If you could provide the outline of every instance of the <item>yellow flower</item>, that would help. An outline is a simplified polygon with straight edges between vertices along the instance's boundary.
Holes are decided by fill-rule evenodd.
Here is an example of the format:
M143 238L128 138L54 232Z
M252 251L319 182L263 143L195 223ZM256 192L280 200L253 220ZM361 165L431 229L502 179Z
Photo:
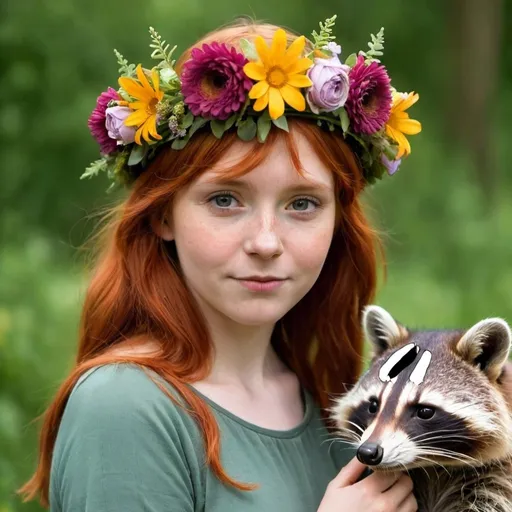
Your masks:
M151 142L151 137L158 140L162 138L157 132L156 126L157 110L157 105L163 99L164 92L159 90L159 75L156 69L152 69L152 87L145 75L140 64L136 68L138 82L134 79L126 77L119 77L119 85L131 96L139 101L127 103L128 107L135 111L126 118L125 123L126 126L136 126L137 130L135 136L135 141L138 145L142 145L141 136L146 142Z
M413 92L409 93L401 93L393 92L393 99L390 117L385 127L386 134L398 143L398 152L395 159L400 159L403 155L407 156L411 152L411 148L409 142L404 134L413 135L418 133L422 130L420 122L409 118L409 114L404 112L410 107L419 99L419 95Z
M245 74L250 78L258 82L249 90L249 97L256 100L253 106L255 111L261 111L268 106L271 119L276 119L283 115L285 107L284 102L299 111L304 111L306 106L305 99L299 88L312 86L312 81L304 74L314 63L308 58L301 57L305 46L305 36L300 36L287 48L286 32L282 29L276 29L270 49L262 36L255 37L255 45L259 61L247 63L244 67Z

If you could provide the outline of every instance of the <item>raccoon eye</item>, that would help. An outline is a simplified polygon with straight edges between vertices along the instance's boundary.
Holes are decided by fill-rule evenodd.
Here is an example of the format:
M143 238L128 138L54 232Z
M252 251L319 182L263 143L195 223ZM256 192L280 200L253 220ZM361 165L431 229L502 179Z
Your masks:
M431 419L434 415L436 410L432 407L421 406L423 407L418 408L417 413L418 418L425 420Z
M377 399L376 398L372 398L371 400L370 398L369 406L368 410L370 414L374 414L377 413L379 407L379 403Z

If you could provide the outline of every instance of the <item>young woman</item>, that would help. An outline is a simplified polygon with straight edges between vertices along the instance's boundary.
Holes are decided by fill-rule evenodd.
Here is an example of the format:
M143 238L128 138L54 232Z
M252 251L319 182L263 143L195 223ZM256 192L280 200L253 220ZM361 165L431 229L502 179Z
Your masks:
M361 309L374 298L377 277L376 236L363 215L359 197L366 185L387 170L392 173L410 148L404 133L419 132L419 125L404 112L417 95L394 96L385 69L376 59L379 46L342 64L331 33L332 18L311 41L270 25L240 24L212 32L174 63L157 33L152 31L155 55L162 62L149 73L122 63L121 89L102 94L89 124L102 149L102 158L86 174L103 169L112 177L130 184L130 194L109 218L83 308L76 364L48 409L41 435L40 458L36 473L20 491L28 500L37 497L54 512L105 511L197 512L256 511L304 512L365 511L410 512L417 509L410 478L403 473L373 474L361 479L364 468L351 450L331 438L324 422L331 398L342 393L357 380L362 364Z

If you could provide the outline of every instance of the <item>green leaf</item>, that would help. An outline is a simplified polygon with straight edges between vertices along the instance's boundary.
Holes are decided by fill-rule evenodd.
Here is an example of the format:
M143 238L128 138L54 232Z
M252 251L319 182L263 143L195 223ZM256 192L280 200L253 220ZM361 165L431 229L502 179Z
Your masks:
M352 67L356 64L357 60L357 54L355 53L353 53L349 55L345 61L345 65L349 65L347 66Z
M182 129L186 129L190 127L193 124L194 120L194 116L190 110L183 118L183 119L181 123L181 127Z
M138 145L139 144L134 144L131 151L128 161L128 165L131 166L136 165L142 161L146 152L146 147Z
M362 51L359 54L364 55L366 62L377 61L375 62L380 62L380 60L376 58L383 55L382 51L384 47L384 30L383 26L377 34L378 35L371 34L371 42L368 43L369 51L366 52Z
M326 19L324 23L320 22L319 24L320 28L320 34L315 31L312 32L312 36L314 41L314 49L322 50L330 41L335 41L335 36L332 35L332 33L337 15L335 15L330 18Z
M108 167L108 163L106 159L102 158L93 162L86 168L85 172L81 175L80 179L90 178L96 176L101 172L107 171Z
M283 115L277 119L272 119L273 124L279 128L288 132L289 130L287 120L285 116Z
M120 187L118 186L120 186L118 182L112 182L106 191L106 193L110 195L112 193Z
M252 117L248 117L248 118L240 122L238 126L237 133L240 139L245 141L249 141L253 139L256 135L257 131L257 125Z
M270 117L262 115L258 117L257 124L257 133L259 142L264 142L266 139L271 128L272 124Z
M254 61L259 59L255 46L255 45L243 37L239 42L240 47L243 53L247 59Z
M339 109L339 116L341 124L342 131L345 132L349 129L350 121L347 113L345 109L343 107Z
M386 145L383 150L383 151L389 160L395 160L398 152L398 146L394 145Z
M169 44L167 44L153 27L150 27L149 30L152 42L149 46L154 49L151 54L151 58L155 59L160 60L166 64L169 68L173 68L175 61L172 60L172 56L177 47L176 45L169 51Z
M238 114L234 114L228 118L225 122L225 129L226 131L230 129L235 123L238 117Z
M362 137L357 135L352 132L348 132L348 134L364 148L365 152L365 153L369 153L370 149L368 143Z
M196 117L193 122L190 128L188 135L190 137L199 129L205 125L208 121L207 119L200 117Z
M177 138L178 139L174 139L173 143L171 144L171 148L176 150L180 150L184 148L187 144L191 137L187 135L187 136L181 139Z
M163 82L169 86L170 82L177 79L177 74L173 69L169 68L164 68L160 70L159 74L162 81Z
M135 76L136 72L136 65L128 63L127 59L125 59L121 53L114 49L115 54L119 65L119 73L123 76L132 77L130 76Z
M210 125L212 132L216 138L221 139L226 129L225 127L225 123L224 121L212 120L210 123Z

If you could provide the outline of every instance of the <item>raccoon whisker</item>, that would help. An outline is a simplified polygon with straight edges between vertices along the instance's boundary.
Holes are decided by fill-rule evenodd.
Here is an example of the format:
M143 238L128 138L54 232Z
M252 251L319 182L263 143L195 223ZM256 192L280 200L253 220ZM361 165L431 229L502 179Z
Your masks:
M349 436L338 438L333 438L335 439L330 438L326 439L321 442L322 445L327 442L331 441L340 443L341 442L350 442L352 441L353 443L358 445L360 442L360 437L359 437L354 433L352 431L348 431L348 434L352 434ZM342 434L339 435L342 436Z
M422 439L423 440L418 441L418 444L427 444L430 442L438 440L462 440L460 441L467 440L473 440L477 438L454 434L453 435L435 436L430 437ZM416 441L418 440L413 440Z
M336 441L336 439L329 439L325 441L331 441L331 442L328 448L328 455L330 455L330 451L333 445ZM322 443L323 445L323 442Z
M329 439L322 441L321 446L325 443L330 441L331 442L330 446L331 446L336 443L339 443L348 444L352 447L358 447L360 443L360 439L352 439L354 440L346 439L338 439L334 438L336 439ZM347 449L349 448L344 448Z
M326 431L328 432L322 432L318 434L321 437L325 437L330 438L334 436L335 432L331 431ZM317 428L317 433L320 431L325 430L325 426L321 426Z
M426 449L420 446L422 454L429 452L444 456L450 457L460 461L465 460L470 461L468 462L478 463L477 459L464 454L458 453L451 450L443 449L444 448L429 447Z
M337 432L341 433L342 432L346 432L354 436L357 436L360 440L361 436L361 435L364 431L363 432L362 430L360 435L358 432L354 432L353 430L346 427L339 427L337 430Z
M428 432L420 434L419 434L410 439L413 440L417 440L421 438L422 437L427 436L433 434L449 433L456 432L452 429L439 429L441 430L436 430L433 432ZM468 439L471 437L467 437ZM470 439L474 439L476 438L472 438Z
M352 425L357 428L362 432L360 433L364 433L364 429L359 425L354 422L347 420L346 422Z
M330 451L333 445L337 442L341 442L343 440L337 439L326 439L328 440L324 440L321 444L323 445L325 442L329 442L330 440L330 444L328 448L328 454L330 454ZM360 443L353 443L349 442L348 444L353 445L357 445ZM346 447L345 449L347 449Z
M450 440L469 441L477 439L477 438L464 435L452 434L454 435L434 436L430 437L417 442L417 444L422 445L427 445L432 442L436 440L442 439L443 440ZM415 439L413 439L413 441L418 441Z
M348 431L358 435L360 431L362 433L365 431L362 429L361 428L358 432L351 428L347 427L338 427L337 426L336 431ZM353 425L357 426L356 424Z
M403 467L405 472L409 475L410 475L409 470L405 464L403 463L398 463L400 467L401 466Z
M329 392L328 395L331 400L331 401L335 401L336 399L344 397L350 389L350 388L354 387L354 384L347 383L343 382L340 382L344 389L344 393L335 393Z
M440 454L447 454L451 455L452 454L461 458L463 458L473 462L478 463L477 459L474 458L468 455L457 452L444 448L432 446L423 446L422 444L418 443L418 447L420 448L422 452L429 451L434 451Z
M427 450L425 449L421 449L421 454L428 455L444 457L453 460L460 462L464 464L471 465L471 462L478 463L477 459L467 456L463 456L460 454L455 453L457 452L439 450L437 449L431 449Z
M449 472L445 466L444 466L440 463L436 461L434 461L425 457L422 457L418 455L416 457L421 460L427 461L427 462L431 464L435 464L439 466L448 474L449 474ZM437 472L437 469L434 465L433 468L437 476L438 481L439 480L439 476ZM427 471L425 467L421 466L421 467L425 472L428 476L430 479L430 476Z
M338 439L337 442L348 443L353 444L351 445L359 446L359 445L361 442L360 438L354 436L352 437L345 436ZM326 442L330 440L326 440L321 443L322 444Z

